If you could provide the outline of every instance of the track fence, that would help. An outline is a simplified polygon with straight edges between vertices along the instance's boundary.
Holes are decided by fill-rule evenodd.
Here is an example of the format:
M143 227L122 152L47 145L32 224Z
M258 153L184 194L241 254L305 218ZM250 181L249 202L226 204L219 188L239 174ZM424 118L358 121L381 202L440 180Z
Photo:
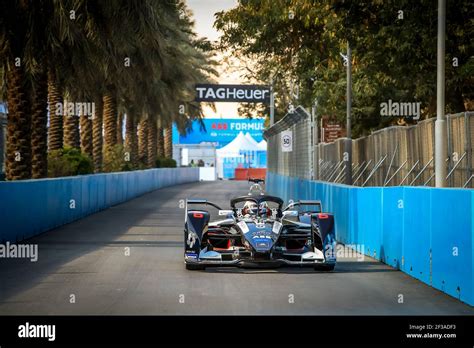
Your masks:
M368 136L352 140L352 183L357 186L435 186L434 161L434 139L435 117L421 122L413 126L394 126L379 130ZM268 170L273 173L305 179L311 179L344 184L346 174L344 156L346 138L341 138L332 143L316 143L317 123L312 115L300 105L293 113L289 113L281 120L265 131L264 135L268 142ZM447 136L448 156L446 160L447 170L447 186L452 187L474 188L474 112L465 112L447 116ZM283 151L282 142L282 132L292 131L292 151Z

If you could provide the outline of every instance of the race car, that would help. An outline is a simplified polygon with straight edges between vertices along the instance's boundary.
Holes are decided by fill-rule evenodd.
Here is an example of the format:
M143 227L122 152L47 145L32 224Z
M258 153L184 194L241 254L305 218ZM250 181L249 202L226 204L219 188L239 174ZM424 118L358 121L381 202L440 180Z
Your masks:
M317 270L332 271L336 264L336 240L334 218L332 214L323 212L321 201L305 200L292 202L285 208L281 198L265 194L262 190L255 187L256 183L247 195L236 197L230 200L230 209L223 209L216 204L203 199L186 199L184 238L184 261L187 270L202 270L208 267L221 267L225 266L242 267L266 267L293 266L312 267ZM210 209L217 210L217 219L211 219Z

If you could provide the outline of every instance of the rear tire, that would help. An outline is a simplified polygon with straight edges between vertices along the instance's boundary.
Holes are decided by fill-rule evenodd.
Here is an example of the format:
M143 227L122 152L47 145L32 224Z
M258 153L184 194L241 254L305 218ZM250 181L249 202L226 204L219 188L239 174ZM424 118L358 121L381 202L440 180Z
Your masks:
M186 263L185 266L187 270L204 270L206 266L198 264L194 264Z
M335 264L319 264L321 265L317 265L313 268L317 271L320 271L329 272L334 270L335 266Z

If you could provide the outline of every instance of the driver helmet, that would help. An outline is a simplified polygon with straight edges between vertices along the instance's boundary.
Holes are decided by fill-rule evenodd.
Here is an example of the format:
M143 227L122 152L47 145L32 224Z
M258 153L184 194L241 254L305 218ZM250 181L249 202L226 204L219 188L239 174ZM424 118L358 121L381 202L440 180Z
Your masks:
M260 215L263 216L270 216L271 214L271 210L267 202L261 202L260 205Z
M246 201L244 205L242 211L243 215L252 214L256 215L257 213L258 208L256 203L253 201Z

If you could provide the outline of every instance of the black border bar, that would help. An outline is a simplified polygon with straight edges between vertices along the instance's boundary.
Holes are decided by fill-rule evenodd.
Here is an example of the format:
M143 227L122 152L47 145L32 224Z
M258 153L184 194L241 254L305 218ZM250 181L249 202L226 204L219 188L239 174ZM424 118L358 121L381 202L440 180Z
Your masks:
M193 346L204 342L208 345L244 342L259 344L285 344L291 346L309 344L361 344L368 345L395 344L424 345L474 346L474 316L0 316L0 347L5 348L19 346L54 346L95 344L106 345L121 345L136 346L148 344L165 344ZM51 342L46 338L18 338L19 326L26 323L38 325L55 325L55 341ZM407 334L426 333L455 334L456 338L408 338ZM311 336L310 342L305 340Z

